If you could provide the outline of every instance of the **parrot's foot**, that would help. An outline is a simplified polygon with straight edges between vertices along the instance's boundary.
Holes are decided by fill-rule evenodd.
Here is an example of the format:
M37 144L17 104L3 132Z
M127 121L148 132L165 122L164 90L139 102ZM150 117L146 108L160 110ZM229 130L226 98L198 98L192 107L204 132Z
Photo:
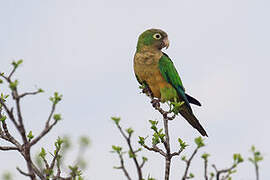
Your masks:
M155 108L159 108L160 106L160 100L158 99L152 99L152 101L151 102L153 107Z
M146 86L142 89L142 93L143 93L150 97L150 98L154 98L153 94L149 87L147 86Z

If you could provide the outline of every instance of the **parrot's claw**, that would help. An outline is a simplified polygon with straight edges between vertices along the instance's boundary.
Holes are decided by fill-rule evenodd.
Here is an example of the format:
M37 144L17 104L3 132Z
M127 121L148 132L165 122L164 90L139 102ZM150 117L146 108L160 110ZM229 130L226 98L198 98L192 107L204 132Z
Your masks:
M153 107L155 108L159 108L160 106L160 101L157 99L153 99L151 102Z

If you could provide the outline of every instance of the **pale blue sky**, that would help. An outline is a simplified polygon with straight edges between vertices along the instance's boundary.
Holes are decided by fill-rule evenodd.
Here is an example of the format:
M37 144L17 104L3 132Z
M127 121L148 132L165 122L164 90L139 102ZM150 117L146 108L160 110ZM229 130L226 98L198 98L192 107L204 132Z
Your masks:
M60 135L69 134L75 137L88 134L92 140L92 146L88 156L90 167L86 174L88 180L125 179L121 172L111 168L119 163L117 157L109 153L112 144L123 144L123 140L109 118L114 115L121 116L127 127L132 126L135 131L134 141L136 145L138 135L144 136L150 133L148 119L160 119L159 114L153 111L148 99L139 92L138 85L134 76L132 67L137 38L140 33L149 28L161 28L168 33L171 44L166 52L172 59L181 76L187 92L199 99L204 104L201 108L194 107L194 111L209 134L206 147L200 152L208 152L212 154L210 161L220 167L230 166L232 154L236 152L243 153L245 159L249 154L249 148L253 143L261 150L265 158L261 165L261 180L270 179L270 174L266 171L270 168L269 120L268 111L270 96L269 74L270 44L270 2L266 0L229 0L223 1L211 0L167 1L153 0L145 1L139 0L135 1L117 0L112 1L68 0L49 0L45 1L27 0L1 0L0 5L0 70L8 71L12 60L24 59L24 63L16 74L20 79L20 87L24 90L34 90L37 86L46 90L45 94L24 101L23 113L28 127L32 127L33 133L39 132L49 111L48 97L56 90L65 96L57 111L63 114L64 120L39 144L33 152L39 150L42 145L51 148L53 139ZM199 134L179 116L170 126L172 143L179 136L190 144ZM15 164L25 169L24 162L14 153L0 152L0 172L13 169L18 179L23 179L15 170ZM161 180L163 161L158 155L144 152L150 158L145 170L145 174L149 173ZM240 165L238 173L234 178L240 180L254 180L253 166L247 162ZM171 179L176 180L181 176L184 165L181 161L174 158ZM198 178L202 175L202 161L197 157L191 170ZM190 146L186 152L190 152L194 146ZM0 85L1 91L7 90Z

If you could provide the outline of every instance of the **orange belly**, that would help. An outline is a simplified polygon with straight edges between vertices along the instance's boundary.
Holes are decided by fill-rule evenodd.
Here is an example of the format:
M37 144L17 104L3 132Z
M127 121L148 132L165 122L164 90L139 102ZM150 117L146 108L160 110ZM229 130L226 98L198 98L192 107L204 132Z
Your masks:
M172 86L167 82L166 81L163 77L158 69L145 69L145 70L139 73L138 75L141 80L146 82L150 88L155 98L161 98L161 89L165 88L172 88Z

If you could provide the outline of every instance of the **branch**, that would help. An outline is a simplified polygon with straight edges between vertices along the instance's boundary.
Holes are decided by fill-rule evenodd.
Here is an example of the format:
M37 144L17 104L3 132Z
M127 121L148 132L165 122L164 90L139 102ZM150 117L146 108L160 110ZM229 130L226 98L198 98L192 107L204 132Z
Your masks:
M16 146L18 149L21 149L21 144L9 133L6 122L4 121L2 121L2 126L5 134L1 134L1 138L4 139L9 142ZM1 115L0 115L1 117L3 116Z
M41 139L56 125L58 121L56 119L51 125L49 124L53 114L55 110L56 105L54 104L53 103L51 111L45 125L45 127L41 133L35 138L30 142L30 146L33 146L35 144Z
M224 173L228 173L229 172L237 166L234 164L229 168L220 170L219 171L213 163L212 167L215 169L216 173L216 180L219 180L220 179L220 175Z
M18 167L15 168L23 175L26 176L31 177L31 175L23 171Z
M0 150L4 151L15 150L19 151L19 148L10 146L0 146Z
M122 135L125 139L129 147L130 152L134 155L132 158L135 164L137 171L139 180L142 180L143 179L142 174L142 172L139 164L135 155L135 153L133 149L130 141L131 135L127 136L126 135L123 131L119 124L120 123L116 123L117 127Z
M39 89L39 90L32 92L27 92L22 94L17 97L22 98L28 95L35 95L42 92L43 91Z
M153 94L148 86L146 86L142 91L142 93L144 93L148 96L150 97L153 108L159 112L163 117L164 126L165 134L165 141L162 141L163 144L166 150L166 154L165 152L164 154L159 151L158 152L165 157L165 180L169 180L170 170L171 162L171 158L174 156L179 155L182 151L181 149L177 152L171 154L170 149L170 139L169 134L168 121L170 120L174 120L176 116L176 114L174 114L170 117L167 115L171 112L169 111L164 111L160 106L160 99L155 99L153 95ZM157 149L149 149L154 151Z
M3 101L1 98L0 101L1 104L4 108L6 113L8 114L9 118L13 123L18 130L19 128L19 126L15 119L15 118L13 114L13 109L12 107L9 111L9 109Z
M123 158L122 153L119 153L119 155L121 166L116 168L118 169L122 169L124 173L128 180L131 180L130 176L125 167Z
M160 154L165 157L166 157L166 153L161 149L154 145L153 146L152 148L148 147L147 145L143 145L143 147L150 151L158 152Z
M171 153L171 157L175 156L179 156L184 149L182 148L177 152Z
M204 161L204 174L205 180L208 180L207 170L208 162L207 158L205 158Z
M198 145L196 148L189 159L184 161L186 162L186 168L184 174L182 178L182 180L186 180L187 178L187 174L192 160L200 147Z

